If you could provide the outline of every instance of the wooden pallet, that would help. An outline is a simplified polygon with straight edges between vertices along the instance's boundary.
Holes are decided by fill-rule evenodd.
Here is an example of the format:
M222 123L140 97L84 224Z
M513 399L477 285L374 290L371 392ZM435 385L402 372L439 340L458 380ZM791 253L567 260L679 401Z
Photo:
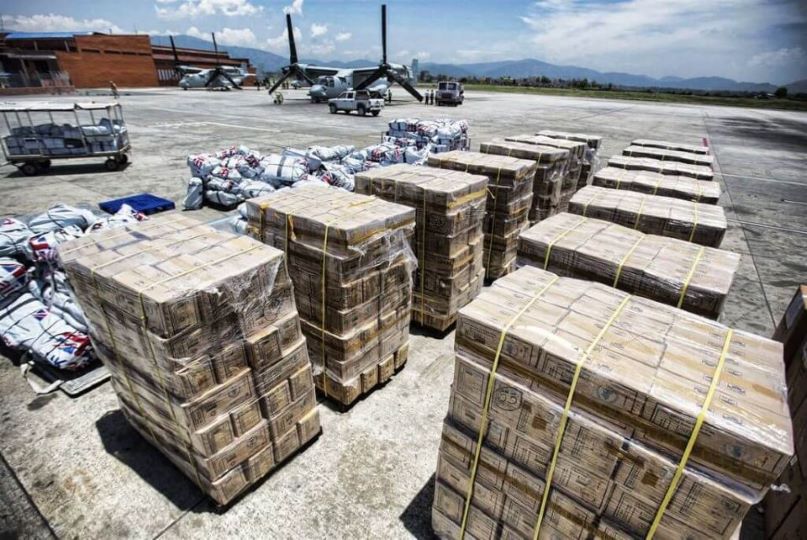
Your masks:
M317 390L322 394L338 402L344 409L350 406L358 399L367 395L373 390L389 381L393 375L402 369L408 359L409 343L408 342L376 365L370 367L357 377L348 382L337 381L324 373L314 374L314 380Z

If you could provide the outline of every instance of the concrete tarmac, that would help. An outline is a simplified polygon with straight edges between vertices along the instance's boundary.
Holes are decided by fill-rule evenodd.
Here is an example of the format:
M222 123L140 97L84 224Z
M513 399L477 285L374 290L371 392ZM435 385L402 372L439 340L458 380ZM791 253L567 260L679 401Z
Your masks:
M396 538L430 538L430 509L441 422L446 411L453 370L453 332L441 337L414 329L408 365L393 380L343 414L326 402L321 403L323 436L224 512L216 510L201 492L126 423L109 383L73 400L60 393L36 397L10 359L0 359L0 502L0 534L40 537L91 537ZM468 119L473 147L492 137L554 129L603 135L602 159L620 152L635 137L698 143L706 137L714 153L730 228L721 247L742 254L742 261L720 321L734 327L769 337L799 283L807 278L807 113L495 93L468 92L463 107L438 108L417 103L395 87L395 101L376 118L328 114L326 106L308 104L304 90L284 92L287 102L275 106L265 91L215 92L160 89L122 91L121 97L133 147L130 164L120 172L105 172L102 160L55 162L47 175L27 178L12 167L0 167L0 217L41 211L54 202L97 205L102 200L145 191L175 200L179 207L189 175L185 156L241 144L266 152L288 146L348 144L363 146L379 141L388 121L400 117ZM191 214L207 222L223 213L207 208ZM100 93L96 96L71 98L108 100Z

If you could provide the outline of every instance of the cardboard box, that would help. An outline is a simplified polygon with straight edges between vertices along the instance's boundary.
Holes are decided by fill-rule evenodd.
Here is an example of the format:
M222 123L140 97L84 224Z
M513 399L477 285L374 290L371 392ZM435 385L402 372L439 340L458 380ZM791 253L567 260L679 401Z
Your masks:
M664 303L715 319L719 316L739 264L740 256L732 252L701 246L677 239L647 234L630 228L600 220L571 214L558 214L535 225L520 235L518 246L519 263L543 268L563 275L593 280Z
M663 149L654 147L638 146L631 145L623 150L623 155L630 157L649 158L664 161L670 161L708 167L713 169L714 157L708 154L696 153L674 149Z
M501 240L513 230L520 230L527 222L529 209L531 202L534 177L539 163L535 161L501 155L473 152L453 151L440 154L431 154L428 159L428 165L435 168L446 169L486 176L488 180L487 189L488 193L484 226L484 239L486 278L493 279L505 274L515 267L515 253L512 247Z
M576 193L569 202L570 213L612 222L649 234L675 238L711 247L719 247L726 232L727 222L722 207L677 199L658 195L644 194L631 191L610 189L597 186L586 186Z
M313 381L293 293L282 252L245 237L217 231L180 214L171 214L133 225L102 231L59 246L59 255L87 317L95 350L107 367L122 410L131 424L219 504L225 504L276 466L277 441L289 428L295 431L301 418L318 415L314 399L303 400L291 392L305 389L313 397ZM264 400L281 401L283 384L289 389L288 402L276 411L260 406Z
M246 202L250 236L286 251L288 272L294 285L296 301L317 387L328 395L337 399L346 395L340 388L353 385L354 379L372 367L376 368L396 347L408 342L408 325L411 314L412 276L417 260L411 248L416 222L416 210L407 206L386 201L380 197L355 194L317 184L312 184L250 200ZM469 215L456 215L451 222L432 220L437 229L447 230L460 226ZM444 189L431 200L434 207L451 202L451 191L444 182ZM480 198L477 177L458 197ZM410 185L398 192L405 201L417 196L417 188Z
M714 172L710 166L696 165L650 158L639 157L613 156L608 161L607 166L629 170L636 170L654 172L666 175L684 176L700 180L710 181L714 180Z
M561 441L540 536L555 534L564 538L644 538L668 489L704 396L655 389L661 382L700 386L708 384L727 338L726 327L676 309L623 293L598 284L559 277L527 266L499 280L461 311L457 329L455 374L438 457L432 524L440 538L459 538L480 429L484 429L466 531L475 537L533 538L545 482L567 400L573 367L584 361ZM776 368L781 346L736 330L728 342L726 365L693 452L659 525L659 538L734 538L745 513L760 499L792 453L792 432L782 416L788 411L782 394L784 374ZM695 371L680 373L665 368L666 347L689 348L689 358L675 359ZM688 429L678 429L668 421L656 424L648 411L658 410L662 403L682 421L688 418ZM483 428L483 410L489 385L492 390ZM495 378L490 384L491 370L500 348Z
M680 151L704 155L708 155L711 153L709 146L693 145L683 143L651 139L636 139L631 142L630 146L657 148Z
M593 180L593 185L620 190L627 190L698 202L706 204L717 204L720 197L720 186L718 182L700 180L678 175L665 175L660 173L611 167L606 167L595 173Z

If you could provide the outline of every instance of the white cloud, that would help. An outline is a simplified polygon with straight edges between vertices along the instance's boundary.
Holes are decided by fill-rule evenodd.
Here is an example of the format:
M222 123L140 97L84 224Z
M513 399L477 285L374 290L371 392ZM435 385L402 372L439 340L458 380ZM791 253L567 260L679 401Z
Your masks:
M431 58L431 53L426 51L420 51L415 53L415 57L420 60L422 61L427 60Z
M40 14L29 16L2 16L3 28L24 32L63 31L91 31L121 33L127 32L107 19L76 19L72 17L53 14L50 14Z
M283 10L284 14L301 15L304 13L302 12L304 0L293 0L291 5L285 6Z
M257 46L259 42L256 36L252 30L247 28L239 29L232 29L227 27L216 31L216 39L218 44L238 46L253 47ZM185 34L194 37L208 41L212 41L211 32L202 31L194 26L192 26L186 30Z
M155 10L158 18L165 19L175 19L192 18L202 16L214 16L218 15L229 16L248 16L257 14L263 10L262 6L257 6L249 2L249 0L185 0L176 7L160 7L155 4Z
M312 37L314 38L325 35L328 31L328 24L322 24L312 23L310 27L310 32Z
M314 44L307 48L307 52L314 55L324 55L331 54L335 50L335 46L333 42L324 42L326 43Z
M285 28L282 33L276 37L267 39L266 42L267 47L271 50L279 50L288 51L288 33ZM299 27L294 27L293 31L296 42L302 37L302 33Z
M717 75L745 79L754 76L761 79L767 76L764 69L749 70L747 58L770 51L771 36L777 28L805 22L805 16L794 8L799 1L782 0L775 9L765 0L620 0L604 3L593 3L580 0L542 0L535 3L529 15L520 17L530 31L531 48L543 60L558 63L572 63L602 70L628 71L656 76L673 74L682 76ZM775 58L763 56L756 62L759 69L766 60ZM778 55L795 55L792 51Z
M778 67L796 64L800 62L804 63L807 58L807 53L800 47L783 48L773 51L759 53L751 57L748 63L751 66L757 66Z
M151 36L165 36L176 35L182 32L172 30L140 30L136 33L141 34L145 34Z
M352 36L352 32L341 32L336 34L335 39L337 42L341 42L349 40Z

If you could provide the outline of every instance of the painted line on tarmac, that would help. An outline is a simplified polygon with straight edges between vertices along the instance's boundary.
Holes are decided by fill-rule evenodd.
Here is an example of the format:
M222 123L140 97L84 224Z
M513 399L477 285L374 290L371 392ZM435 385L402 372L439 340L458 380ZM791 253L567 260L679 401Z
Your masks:
M758 227L771 229L789 232L803 235L807 235L807 230L789 228L785 227L754 222L750 222L741 220L727 218L728 222L736 223L745 226Z
M807 186L807 184L803 183L796 182L771 178L766 178L754 176L744 175L738 175L726 173L719 173L724 177L746 179L751 180L755 180L764 182L786 184L802 187Z

